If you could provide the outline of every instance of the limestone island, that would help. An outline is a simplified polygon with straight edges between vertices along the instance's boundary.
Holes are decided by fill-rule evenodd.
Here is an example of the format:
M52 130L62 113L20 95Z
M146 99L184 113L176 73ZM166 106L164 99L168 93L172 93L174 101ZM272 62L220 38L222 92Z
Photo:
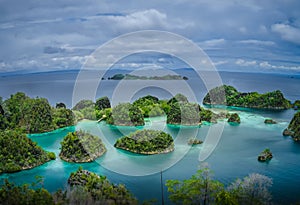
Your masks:
M117 205L115 204L122 205L138 205L138 201L130 191L122 184L114 184L109 181L105 176L100 176L95 173L91 172L87 170L83 170L81 166L76 172L70 174L70 176L68 179L68 184L72 190L76 190L76 188L83 191L77 192L81 194L79 199L85 199L81 196L91 196L87 204L104 204Z
M264 123L267 124L277 124L277 122L275 120L271 119L265 119Z
M108 80L141 80L187 80L189 79L185 76L176 75L172 75L154 76L144 76L128 74L121 74L119 73L112 76L113 77L108 77Z
M262 152L260 154L258 157L258 161L263 162L265 162L271 160L273 156L270 150L271 149L266 148L268 149L266 149Z
M228 120L226 120L230 123L235 123L240 124L241 121L239 115L236 113L232 113L234 114L229 114Z
M262 94L255 92L250 92L244 93L237 91L233 86L224 85L214 88L207 93L203 100L203 105L222 105L238 107L252 108L261 109L288 109L292 107L291 102L287 100L279 90Z
M300 108L300 100L296 100L293 104L293 107L295 110L299 110Z
M88 133L81 131L75 131L77 132L72 132L68 133L61 143L61 151L59 155L61 159L68 162L72 162L81 163L94 161L97 158L103 155L106 151L106 149L100 138L92 135Z
M188 140L188 145L196 145L201 144L204 142L198 139L192 138Z
M116 106L112 108L109 112L105 114L106 123L113 125L120 126L141 126L145 125L144 118L142 112L140 108L132 104L128 103L121 103Z
M3 173L17 172L18 171L29 169L36 167L56 158L55 154L52 152L47 152L40 147L23 133L21 131L13 130L7 130L3 131L0 131L0 174Z
M283 131L283 135L286 136L290 136L292 137L294 141L299 141L300 139L300 112L297 112L294 116L290 123L289 124L288 128L287 128Z
M135 153L147 155L158 154L166 153L170 152L174 150L174 141L171 135L166 133L162 131L154 130L150 130L144 129L146 130L139 130L128 135L118 139L115 144L114 146L117 148L129 151Z

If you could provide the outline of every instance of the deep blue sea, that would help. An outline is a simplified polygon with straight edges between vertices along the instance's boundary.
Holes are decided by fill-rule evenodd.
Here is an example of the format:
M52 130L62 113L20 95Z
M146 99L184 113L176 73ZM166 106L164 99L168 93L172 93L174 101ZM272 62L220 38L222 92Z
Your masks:
M70 173L76 170L79 166L105 176L114 183L123 183L141 200L156 198L161 204L160 172L161 169L163 181L170 179L186 179L193 175L200 166L199 155L204 145L189 147L178 138L180 131L187 137L197 134L197 138L204 140L210 130L217 129L223 122L224 128L220 140L212 154L205 161L213 171L215 178L227 185L236 179L244 177L251 173L260 173L273 179L272 193L274 204L287 204L300 201L300 143L295 143L291 138L282 136L282 132L289 122L296 111L292 110L276 111L228 108L229 112L238 112L241 118L241 124L237 126L232 126L223 121L212 125L202 125L196 128L165 126L165 117L147 119L145 128L158 129L168 132L175 138L175 151L171 153L152 156L141 156L122 151L116 150L112 147L115 140L122 135L141 128L124 128L109 126L105 122L97 123L93 121L82 121L78 125L49 133L30 135L28 136L35 141L46 150L53 151L58 155L60 146L60 142L67 133L75 129L84 129L102 138L108 149L107 153L101 158L92 163L82 164L65 163L58 158L55 160L33 169L11 174L1 174L0 179L7 178L17 183L34 182L34 176L39 175L45 177L44 185L51 193L59 188L65 188L67 179ZM4 99L16 92L21 91L32 97L46 97L53 106L58 102L65 102L68 107L72 107L72 97L74 84L78 71L69 71L67 72L57 72L4 76L0 76L0 94ZM296 76L280 74L267 74L220 72L223 83L231 85L244 92L256 91L261 93L276 90L281 90L287 99L293 101L300 98L300 77ZM191 88L200 104L207 91L202 81L196 76L194 71L185 69L177 70L178 74L183 75L189 78L186 82ZM150 94L162 98L172 97L169 91L155 85L155 80L152 85L139 90L130 96L131 102L141 96ZM96 97L107 96L112 97L120 81L102 80L97 90ZM257 161L257 155L267 147L273 152L274 158L268 163L261 163ZM144 81L127 81L126 88L143 86ZM178 81L167 81L179 92L184 92ZM263 124L266 117L275 119L279 124L269 125ZM105 78L114 74L125 71L113 70L106 74ZM167 190L164 186L164 199L166 203L171 203L167 198ZM124 99L129 94L123 91Z

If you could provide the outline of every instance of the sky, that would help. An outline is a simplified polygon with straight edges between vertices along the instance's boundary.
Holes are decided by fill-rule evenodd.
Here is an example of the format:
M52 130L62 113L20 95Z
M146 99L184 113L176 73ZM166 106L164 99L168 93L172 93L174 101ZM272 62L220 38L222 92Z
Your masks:
M69 70L80 69L90 54L97 48L108 41L121 35L130 32L145 30L156 30L172 32L182 36L194 42L207 53L219 71L300 73L300 0L294 0L197 0L174 0L170 1L154 0L150 1L138 0L117 0L113 1L87 0L83 1L71 0L60 1L56 0L45 0L41 1L31 0L22 1L18 0L0 0L0 73L17 72L38 72L58 70ZM123 68L138 65L144 66L157 64L161 61L167 62L175 68L181 65L175 65L173 58L166 56L154 56L143 59L139 54L122 63Z

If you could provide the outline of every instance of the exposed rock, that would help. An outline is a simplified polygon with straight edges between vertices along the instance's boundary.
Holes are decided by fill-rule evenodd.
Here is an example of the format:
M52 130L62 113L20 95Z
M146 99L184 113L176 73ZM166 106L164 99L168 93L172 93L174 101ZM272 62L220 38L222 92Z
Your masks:
M264 123L267 124L277 124L277 122L275 120L271 119L265 119Z
M240 123L241 121L239 115L236 113L234 113L230 115L228 119L228 122L233 123Z
M204 142L198 139L197 139L192 138L188 140L188 144L191 145L196 145L201 144Z
M262 151L258 157L258 161L263 162L265 162L271 160L273 156L270 150L271 149L265 149L263 152Z

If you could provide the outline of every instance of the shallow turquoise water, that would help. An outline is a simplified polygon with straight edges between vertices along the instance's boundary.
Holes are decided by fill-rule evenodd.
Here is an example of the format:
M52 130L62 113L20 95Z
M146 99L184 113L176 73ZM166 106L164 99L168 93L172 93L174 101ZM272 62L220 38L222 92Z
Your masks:
M101 137L108 150L104 156L91 163L77 164L64 162L58 158L39 167L33 169L11 174L1 174L0 178L8 178L16 183L33 182L35 176L39 175L45 177L44 186L51 192L61 188L65 188L68 176L80 166L101 175L105 175L111 181L117 183L124 183L140 200L156 198L160 201L161 196L160 187L160 170L163 170L163 180L170 179L186 179L196 172L200 165L199 154L204 145L191 147L186 144L187 139L196 134L198 138L204 140L209 129L215 127L221 123L190 128L177 126L165 126L165 117L148 119L144 128L159 129L170 133L175 139L175 151L167 154L148 156L133 154L115 149L112 146L117 138L142 127L137 128L131 127L118 127L107 125L103 122L99 123L92 121L82 121L75 127L71 127L44 134L28 135L45 149L59 154L60 142L67 133L76 129L86 130ZM266 175L273 179L272 192L276 203L283 203L299 201L299 196L300 160L300 144L293 142L291 138L282 136L282 130L286 127L294 112L293 110L278 112L273 112L244 109L234 110L240 114L242 123L237 126L232 126L226 123L219 143L214 151L206 161L214 172L215 178L227 184L239 177L240 178L254 172ZM256 156L266 147L270 148L275 156L269 163L259 163ZM263 123L265 117L272 117L280 123L273 125L267 125ZM165 187L165 199L168 203L167 192Z

